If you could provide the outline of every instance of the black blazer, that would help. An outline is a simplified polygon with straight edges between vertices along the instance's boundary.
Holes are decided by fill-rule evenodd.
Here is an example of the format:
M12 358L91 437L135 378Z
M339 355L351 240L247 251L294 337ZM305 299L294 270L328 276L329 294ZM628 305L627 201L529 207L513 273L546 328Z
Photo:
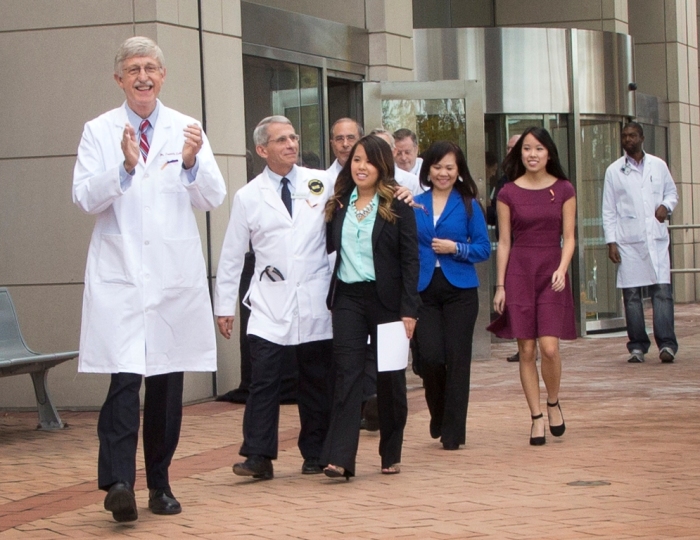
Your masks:
M389 223L377 213L372 233L372 239L374 266L378 297L386 309L397 312L400 317L416 318L421 301L417 291L420 268L416 224L414 210L407 204L397 199L393 199L392 210L398 217L395 223ZM350 194L342 199L342 207L337 209L331 222L327 224L327 241L329 253L336 251L337 256L327 299L327 305L329 309L333 308L338 280L337 275L341 259L342 228L348 206Z

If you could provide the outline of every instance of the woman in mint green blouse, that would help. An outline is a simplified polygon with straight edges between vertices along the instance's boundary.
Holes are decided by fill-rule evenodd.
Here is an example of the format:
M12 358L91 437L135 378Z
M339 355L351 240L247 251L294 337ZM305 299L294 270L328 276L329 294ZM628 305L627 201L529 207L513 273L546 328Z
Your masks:
M357 142L336 181L334 194L326 205L327 235L330 252L338 252L327 301L333 320L334 367L336 372L335 391L331 421L321 460L329 465L323 470L328 477L354 477L361 416L362 384L368 336L376 354L377 324L402 321L408 338L413 336L420 300L417 290L419 265L415 215L409 205L395 198L394 162L389 144L370 134ZM377 396L380 430L381 471L386 475L400 472L402 442L407 412L405 370L377 373Z

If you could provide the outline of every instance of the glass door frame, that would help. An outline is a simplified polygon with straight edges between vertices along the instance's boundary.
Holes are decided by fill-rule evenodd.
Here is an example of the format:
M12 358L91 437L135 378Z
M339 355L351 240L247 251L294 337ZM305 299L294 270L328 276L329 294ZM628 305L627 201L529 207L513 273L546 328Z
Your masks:
M479 200L484 209L488 203L488 196L485 178L485 154L483 81L465 80L453 80L449 81L417 82L369 82L363 84L363 123L366 128L383 125L382 100L405 100L458 99L464 101L466 148L463 149L472 175L476 181L479 192ZM490 293L491 287L488 261L476 265L480 285L478 289L480 308L473 340L473 360L486 360L491 358L491 334L483 330L490 322Z

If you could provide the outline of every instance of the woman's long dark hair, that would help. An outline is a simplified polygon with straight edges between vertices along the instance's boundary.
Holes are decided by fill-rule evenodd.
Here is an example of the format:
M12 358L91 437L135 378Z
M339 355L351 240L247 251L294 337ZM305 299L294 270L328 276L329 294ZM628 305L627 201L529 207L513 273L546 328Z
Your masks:
M351 171L351 166L358 144L363 147L367 155L368 160L378 171L378 177L376 188L379 198L378 214L389 223L394 223L397 217L391 209L395 189L398 185L394 178L394 162L392 152L388 143L375 135L368 135L363 137L354 145L346 162L336 180L333 196L329 198L325 208L325 218L327 222L331 221L335 212L341 205L340 201L351 193L355 187Z
M472 200L478 200L478 189L469 171L464 153L458 145L449 141L436 141L427 149L423 155L423 161L419 175L421 185L425 188L432 188L432 183L430 179L430 169L432 165L439 162L447 155L451 153L455 156L459 177L453 187L462 197L468 215L472 216Z
M507 155L503 163L503 169L509 181L512 181L524 175L526 171L525 165L522 160L522 149L523 143L527 135L531 135L547 149L549 157L546 166L546 171L555 178L569 180L561 165L557 148L550 134L546 129L539 127L530 127L524 131L513 148Z

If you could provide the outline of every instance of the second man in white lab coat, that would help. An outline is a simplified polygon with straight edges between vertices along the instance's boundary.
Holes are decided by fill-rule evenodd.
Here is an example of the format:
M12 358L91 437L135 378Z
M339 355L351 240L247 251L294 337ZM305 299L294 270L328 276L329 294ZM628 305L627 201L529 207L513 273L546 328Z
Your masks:
M251 383L243 421L243 443L239 453L248 459L233 466L234 474L269 480L273 477L272 461L278 457L279 395L282 364L286 347L295 346L299 369L298 403L301 427L298 443L303 459L302 474L315 474L323 471L318 460L328 427L332 394L332 379L328 372L332 359L332 331L330 314L325 303L331 276L327 253L324 214L325 203L332 193L325 172L298 167L299 139L290 121L285 116L272 116L261 120L254 132L255 151L268 163L264 171L236 193L218 267L215 306L219 330L226 339L230 338L237 302L238 287L245 255L251 243L256 259L255 270L245 302L251 309L248 331L252 368Z
M646 331L642 301L642 287L647 287L652 299L653 315L653 330L661 361L665 363L672 363L678 350L678 345L674 329L674 307L671 282L668 227L665 221L677 204L677 191L665 161L643 151L644 136L642 126L635 122L630 122L623 128L621 140L625 154L608 167L605 177L602 212L605 238L609 251L609 258L619 266L617 277L617 287L622 289L627 322L629 363L641 363L650 346L650 341Z

